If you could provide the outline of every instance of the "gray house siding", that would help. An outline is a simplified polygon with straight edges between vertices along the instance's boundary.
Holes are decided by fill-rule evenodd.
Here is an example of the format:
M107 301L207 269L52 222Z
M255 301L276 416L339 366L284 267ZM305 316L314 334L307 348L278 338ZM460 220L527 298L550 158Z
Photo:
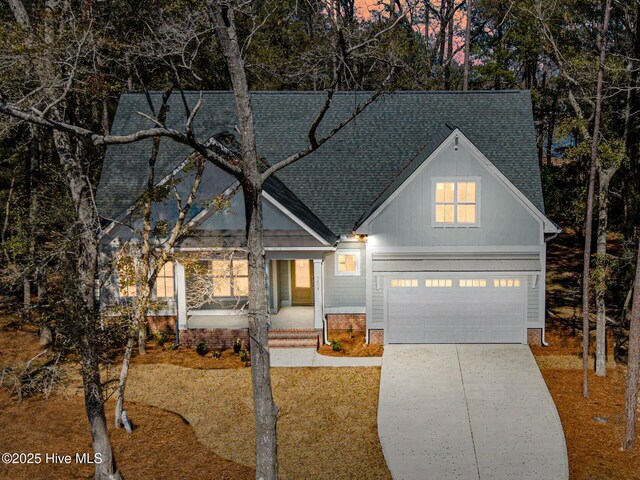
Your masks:
M290 291L289 276L289 261L281 260L277 260L278 278L278 307L287 306L291 305Z
M344 250L358 250L360 253L360 275L336 276L335 271L336 254L332 253L325 256L324 261L324 304L326 309L345 307L351 307L364 308L365 304L366 290L366 253L365 248L366 244L358 242L340 242L337 247L337 251Z
M540 309L539 307L541 291L541 286L544 288L544 283L541 284L539 278L534 289L533 285L533 281L532 277L527 277L527 319L528 323L540 323Z
M377 328L379 329L384 327L384 277L381 277L380 288L377 288L377 281L375 277L374 279L372 291L372 305L371 314L367 316L368 328Z
M434 158L386 207L371 223L368 234L375 237L375 246L464 246L539 245L541 241L541 229L539 221L524 207L513 196L472 154L462 143L456 152L452 143L447 148ZM479 198L479 226L462 228L433 227L432 222L433 213L432 182L435 177L449 178L454 177L480 177Z

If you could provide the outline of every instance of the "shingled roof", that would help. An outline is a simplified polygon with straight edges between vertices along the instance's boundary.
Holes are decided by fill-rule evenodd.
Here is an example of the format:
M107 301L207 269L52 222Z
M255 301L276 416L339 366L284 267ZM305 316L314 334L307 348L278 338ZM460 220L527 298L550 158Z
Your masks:
M310 155L278 172L278 179L271 186L282 187L287 197L303 203L308 217L320 230L324 226L336 235L350 233L360 218L376 204L385 191L401 180L411 162L439 144L454 126L460 128L475 145L540 211L544 210L530 95L528 91L480 91L476 92L396 92L383 95L333 138ZM325 98L325 92L253 92L252 96L258 152L268 163L273 164L307 145L307 131ZM100 213L104 218L118 218L144 191L147 163L151 144L149 140L133 144L108 147L96 200ZM234 132L235 104L231 92L203 92L203 104L194 122L200 139L205 139L222 132ZM112 130L112 134L126 134L151 125L139 112L150 113L144 94L126 93L121 96ZM352 112L370 93L337 92L318 133L322 135ZM162 143L157 164L158 177L167 175L190 153L188 148L165 139ZM177 129L184 125L184 110L181 97L174 95L167 123ZM185 97L192 106L197 102L199 92L188 92ZM151 93L155 105L160 105L161 93Z

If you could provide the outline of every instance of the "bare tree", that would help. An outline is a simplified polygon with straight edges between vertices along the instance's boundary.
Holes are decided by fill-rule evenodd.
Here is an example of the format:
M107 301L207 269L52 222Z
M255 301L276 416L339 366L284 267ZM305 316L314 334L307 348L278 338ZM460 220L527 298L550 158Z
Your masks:
M473 6L473 0L467 0L467 10L465 32L464 60L463 83L463 89L464 91L468 90L469 76L470 53L471 37L472 10Z
M235 5L231 2L211 0L208 5L209 14L220 50L225 58L236 102L237 129L240 139L240 152L236 153L214 138L204 142L197 139L193 129L180 130L168 127L161 122L154 122L154 126L126 135L108 135L50 116L50 110L33 112L26 111L8 103L0 97L0 113L25 121L54 129L60 135L75 135L90 139L96 145L124 144L161 136L189 146L201 156L238 180L244 194L249 275L249 303L248 310L250 341L252 357L252 376L256 422L256 478L277 479L277 444L276 440L277 408L273 400L270 376L270 362L267 333L267 309L265 285L265 263L263 243L262 190L264 183L272 174L310 154L332 138L379 97L392 74L393 69L382 84L381 89L369 95L342 120L324 135L319 138L317 131L332 103L336 82L327 92L325 99L309 129L307 146L261 171L259 158L256 145L252 106L242 53L235 25ZM369 46L370 42L364 42L346 49L348 53ZM192 122L196 112L194 108L187 117L187 125Z

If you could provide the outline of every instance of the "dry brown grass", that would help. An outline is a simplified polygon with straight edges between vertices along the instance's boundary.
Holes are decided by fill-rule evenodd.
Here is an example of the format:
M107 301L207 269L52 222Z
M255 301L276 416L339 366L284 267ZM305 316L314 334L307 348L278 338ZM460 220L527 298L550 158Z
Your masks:
M287 479L390 479L390 474L383 457L377 431L377 409L380 368L344 368L336 369L314 368L279 368L272 371L273 388L276 402L280 410L278 424L278 449L281 477ZM150 365L135 365L132 371L128 388L130 399L179 413L189 421L198 440L213 452L234 462L252 466L254 462L255 437L250 369L208 370L189 369L172 365ZM135 423L137 415L131 414Z
M0 319L0 367L15 365L29 360L45 349L39 346L38 327L31 324L21 324L15 321L17 317L11 316L2 316ZM13 325L19 325L18 329Z
M120 470L126 479L144 480L203 478L234 480L252 479L255 475L253 468L223 459L198 442L191 428L179 416L157 408L129 402L127 409L137 427L131 435L121 430L111 429L111 438ZM41 398L30 398L19 404L9 398L5 391L0 391L0 452L31 452L69 454L92 452L88 425L82 399L78 397L67 398L55 395L46 400ZM39 465L0 465L0 478L13 480L60 479L91 479L93 468L88 465L48 465L43 463ZM111 401L106 405L108 415L113 411L113 405Z
M321 355L347 357L371 357L382 356L383 350L383 345L377 345L365 344L365 332L354 332L351 334L345 330L334 330L328 332L328 341L336 340L340 342L341 351L334 352L331 345L322 345L318 351Z

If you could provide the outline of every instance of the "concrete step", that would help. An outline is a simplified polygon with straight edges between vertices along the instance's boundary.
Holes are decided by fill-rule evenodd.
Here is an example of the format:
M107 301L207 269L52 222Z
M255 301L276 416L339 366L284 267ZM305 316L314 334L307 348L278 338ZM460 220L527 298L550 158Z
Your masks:
M268 333L270 339L281 338L281 339L288 338L317 338L321 333L320 331L312 330L270 330Z
M276 338L274 339L269 339L269 348L311 348L318 349L318 339L286 339Z
M318 348L322 332L314 329L278 329L269 331L269 344L270 348Z

